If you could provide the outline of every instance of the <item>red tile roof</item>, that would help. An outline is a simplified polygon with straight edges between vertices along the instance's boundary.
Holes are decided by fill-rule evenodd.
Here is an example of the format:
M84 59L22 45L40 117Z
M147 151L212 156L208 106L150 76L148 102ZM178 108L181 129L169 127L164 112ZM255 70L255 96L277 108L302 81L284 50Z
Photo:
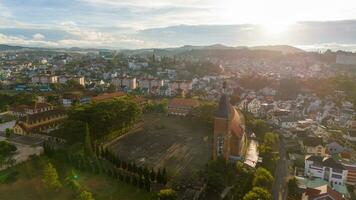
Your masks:
M309 200L318 199L320 199L320 197L324 197L328 196L335 200L343 200L342 194L334 190L327 185L325 185L315 188L307 188L305 191L305 195L307 195Z

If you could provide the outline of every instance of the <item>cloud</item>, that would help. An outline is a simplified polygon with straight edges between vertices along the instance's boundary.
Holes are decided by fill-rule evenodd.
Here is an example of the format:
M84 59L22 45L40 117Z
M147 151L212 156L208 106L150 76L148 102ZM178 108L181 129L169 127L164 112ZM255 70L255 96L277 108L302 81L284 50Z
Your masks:
M46 41L40 41L32 39L27 39L19 37L12 36L8 36L0 33L0 43L3 44L17 45L30 46L47 47L54 47L58 46L58 43L54 42Z
M320 20L352 18L356 18L356 4L354 0L347 0L342 4L334 0L327 1L321 0L304 0L296 1L274 0L265 1L257 0L244 1L240 0L150 0L63 0L59 1L33 0L0 1L0 30L1 38L0 43L63 47L95 47L128 48L169 47L187 45L206 45L218 43L232 46L249 45L282 44L301 45L307 48L313 46L325 46L335 44L333 48L353 49L353 45L347 47L347 44L356 44L356 21L342 21L320 22ZM266 34L258 22L273 22L286 19L286 21L315 20L319 21L295 23L286 31L276 34Z
M12 16L12 12L0 2L0 17L5 18L13 17Z
M39 41L40 40L44 40L45 38L45 36L43 34L37 33L33 35L33 40Z
M210 7L214 5L213 0L188 0L190 1L184 0L150 0L149 3L145 0L93 0L78 0L79 2L83 2L95 5L100 5L121 6L119 7L128 6L137 7L152 8L173 7Z

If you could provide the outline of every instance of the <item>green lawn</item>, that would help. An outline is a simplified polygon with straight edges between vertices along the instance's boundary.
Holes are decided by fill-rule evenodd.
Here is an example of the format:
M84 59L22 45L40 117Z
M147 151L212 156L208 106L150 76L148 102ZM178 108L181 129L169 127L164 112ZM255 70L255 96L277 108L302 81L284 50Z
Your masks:
M77 194L68 187L65 183L65 177L74 169L63 162L51 161L56 168L60 177L61 181L64 186L58 191L52 191L46 188L42 181L42 172L44 164L50 160L42 155L40 158L29 161L5 171L0 172L0 199L13 200L71 200L77 198ZM139 200L154 199L154 194L139 189L135 187L110 178L104 175L96 175L75 171L78 176L78 181L80 184L82 189L92 192L96 200ZM10 173L15 171L19 173L14 180L4 183L5 177Z

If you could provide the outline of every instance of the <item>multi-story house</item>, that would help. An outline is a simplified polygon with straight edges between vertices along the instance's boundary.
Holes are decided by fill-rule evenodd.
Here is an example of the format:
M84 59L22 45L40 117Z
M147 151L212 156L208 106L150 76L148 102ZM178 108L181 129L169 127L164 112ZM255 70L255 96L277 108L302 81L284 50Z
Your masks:
M170 100L168 104L168 115L185 116L189 115L191 113L192 109L198 106L199 104L196 100L192 99L177 98L173 98L175 99Z
M343 146L336 142L332 142L326 145L326 149L328 152L328 153L332 155L333 154L337 154L342 152L346 149Z
M70 79L73 80L79 84L80 85L84 86L85 84L85 78L82 76L75 76Z
M85 80L84 76L72 76L62 75L64 76L59 76L58 79L58 83L63 84L68 84L66 83L70 80L72 80L76 82L80 85L84 86L85 84Z
M326 149L324 145L323 146L323 142L322 138L318 137L305 137L302 142L302 146L304 150L305 153L309 155L324 156L326 156Z
M53 110L53 106L49 104L45 103L35 103L35 104L28 106L30 105L21 105L14 107L10 109L12 114L13 115L15 116L22 117L28 114L34 114L51 110Z
M347 174L348 172L343 165L337 162L332 158L330 157L326 157L311 155L307 155L305 158L305 164L304 175L308 177L313 177L322 179L329 182L331 184L344 185L346 182L347 178Z
M31 78L31 82L35 84L44 84L57 83L58 81L58 77L53 75L42 75L38 76L34 76Z
M54 109L43 112L35 113L36 114L27 115L19 119L15 124L13 128L15 134L25 135L44 132L48 132L57 128L60 123L67 117L65 110L59 109Z
M160 79L146 78L141 78L137 80L138 84L138 86L141 90L145 91L150 94L151 93L159 93L159 89L164 85L164 81Z
M315 188L306 188L302 195L302 196L301 200L342 200L344 199L341 193L337 192L327 185L323 185Z
M346 134L344 134L344 138L350 141L355 142L356 142L356 121L351 121L348 126L348 130Z
M342 164L347 171L347 176L346 183L350 185L356 185L356 162L355 153L351 150L346 150L344 151L333 155L333 158Z
M192 81L186 80L178 80L174 81L170 81L168 85L169 89L170 96L178 95L183 94L183 95L190 92L192 89Z
M137 86L136 79L135 77L117 77L113 79L112 80L112 84L115 86L124 90L132 90L136 89Z

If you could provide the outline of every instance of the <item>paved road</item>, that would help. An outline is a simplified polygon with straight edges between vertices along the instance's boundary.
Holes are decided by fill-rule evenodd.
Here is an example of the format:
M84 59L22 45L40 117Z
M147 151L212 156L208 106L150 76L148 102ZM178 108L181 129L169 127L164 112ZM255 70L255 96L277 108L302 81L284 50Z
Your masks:
M276 169L274 175L275 180L272 191L273 193L273 200L285 200L287 195L287 183L286 183L288 176L288 161L286 157L286 153L284 141L285 140L281 139L280 142L279 154L280 158L277 164Z

